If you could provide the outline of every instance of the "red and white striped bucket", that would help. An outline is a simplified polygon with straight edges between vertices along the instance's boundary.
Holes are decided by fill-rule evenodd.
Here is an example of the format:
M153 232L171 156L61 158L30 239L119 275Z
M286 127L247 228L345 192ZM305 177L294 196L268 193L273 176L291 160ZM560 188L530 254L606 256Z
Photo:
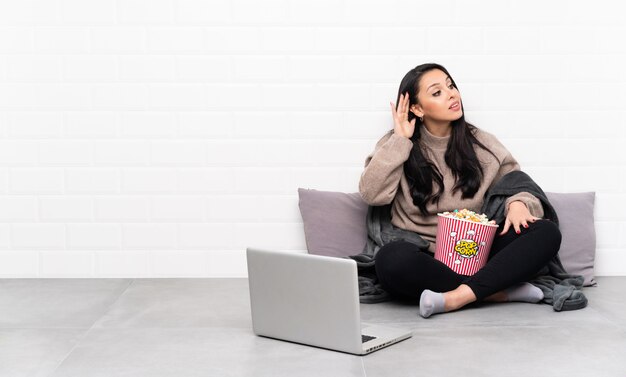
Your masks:
M463 275L473 275L485 265L488 259L489 254L498 226L498 225L485 224L467 220L449 217L438 214L438 225L437 229L435 259L444 263L454 271Z

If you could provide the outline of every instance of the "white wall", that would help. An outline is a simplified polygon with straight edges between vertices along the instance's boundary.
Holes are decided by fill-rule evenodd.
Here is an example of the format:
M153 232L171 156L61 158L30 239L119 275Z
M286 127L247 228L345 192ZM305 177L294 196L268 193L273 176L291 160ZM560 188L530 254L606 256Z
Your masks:
M626 232L625 167L626 33L619 1L533 1L193 0L24 0L0 2L0 277L86 277L245 276L245 246L293 250L306 249L297 200L297 187L355 192L364 160L382 134L392 127L388 108L406 71L421 63L439 62L449 69L461 89L469 121L497 135L546 191L596 191L597 271L598 275L626 275L625 240L620 235Z

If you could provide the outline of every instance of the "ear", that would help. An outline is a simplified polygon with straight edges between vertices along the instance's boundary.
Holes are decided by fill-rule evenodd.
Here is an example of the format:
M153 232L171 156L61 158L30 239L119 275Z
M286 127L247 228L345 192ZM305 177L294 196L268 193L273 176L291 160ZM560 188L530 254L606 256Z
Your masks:
M423 112L420 105L418 104L414 104L410 106L409 110L418 117L423 117Z

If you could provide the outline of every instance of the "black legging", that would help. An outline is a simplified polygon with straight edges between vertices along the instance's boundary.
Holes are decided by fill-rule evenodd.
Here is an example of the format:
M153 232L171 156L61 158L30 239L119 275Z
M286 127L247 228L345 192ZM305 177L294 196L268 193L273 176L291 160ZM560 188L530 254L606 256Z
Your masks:
M547 264L559 250L561 241L561 234L556 224L549 220L542 219L532 223L528 222L529 228L520 227L522 233L516 234L512 225L504 236L499 236L503 226L498 227L487 264L473 276L467 276L456 273L443 263L435 259L432 253L422 250L414 244L406 241L394 241L383 246L376 255L375 265L378 278L383 288L393 296L411 300L418 299L425 288L437 292L445 292L453 290L462 284L469 285L479 301L515 284L529 280Z

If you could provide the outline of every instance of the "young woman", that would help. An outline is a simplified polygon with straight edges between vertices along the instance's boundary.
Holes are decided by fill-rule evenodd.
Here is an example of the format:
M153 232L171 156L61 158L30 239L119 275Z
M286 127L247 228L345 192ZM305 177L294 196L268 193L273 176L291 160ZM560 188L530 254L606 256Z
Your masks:
M495 136L476 127L465 121L461 95L452 77L443 66L431 63L418 66L408 72L401 82L396 105L390 103L395 126L379 140L373 152L367 157L359 185L360 194L369 205L377 206L391 203L391 222L394 226L415 232L430 242L429 250L424 250L409 242L396 241L383 245L376 255L375 264L380 284L394 297L418 300L420 313L425 318L437 313L452 311L476 301L514 301L537 302L544 298L541 290L525 281L533 277L559 251L561 236L557 224L543 218L543 209L540 201L530 193L520 192L506 199L505 221L497 232L487 265L472 276L459 275L441 262L434 259L434 247L436 235L437 213L465 208L478 212L482 206L485 193L500 178L511 171L520 170L519 164Z

